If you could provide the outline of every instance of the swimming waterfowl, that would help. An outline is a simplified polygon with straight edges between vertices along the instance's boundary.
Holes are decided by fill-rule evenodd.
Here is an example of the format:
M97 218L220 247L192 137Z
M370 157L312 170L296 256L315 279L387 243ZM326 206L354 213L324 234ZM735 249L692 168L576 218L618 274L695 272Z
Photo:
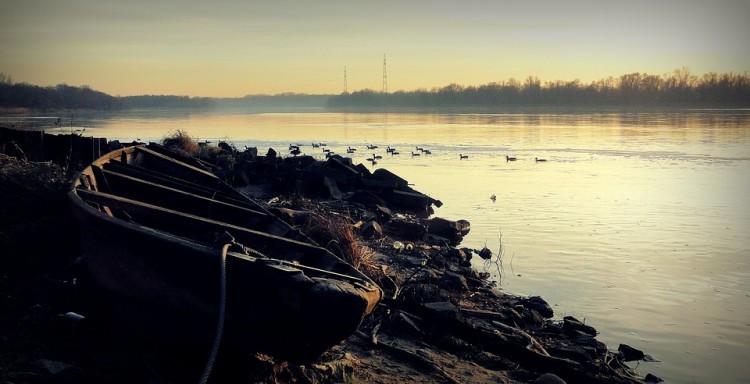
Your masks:
M515 157L510 157L506 155L506 161L515 161L518 159Z
M535 161L538 162L545 162L548 160L544 159L540 159L535 157Z
M460 154L459 157L460 155L460 159L467 159L470 157L467 155Z

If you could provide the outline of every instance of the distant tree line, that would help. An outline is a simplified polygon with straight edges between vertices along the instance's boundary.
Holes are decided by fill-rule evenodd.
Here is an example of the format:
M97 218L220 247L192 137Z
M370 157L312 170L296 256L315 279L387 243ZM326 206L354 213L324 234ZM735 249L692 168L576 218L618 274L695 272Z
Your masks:
M369 89L333 96L328 99L328 106L333 108L370 107L436 108L443 107L566 106L750 106L750 78L746 72L742 74L710 72L700 77L691 74L687 68L681 68L668 75L660 76L641 73L624 74L618 78L611 77L585 84L578 80L546 82L542 84L538 78L530 76L523 82L514 79L477 86L464 86L453 84L431 90L401 91L390 93L379 92Z
M0 107L19 108L27 108L44 110L53 109L118 109L122 107L122 102L116 98L101 92L93 90L88 87L76 87L63 84L47 87L40 87L24 83L14 84L4 81L0 86Z
M43 87L22 83L14 84L8 75L0 73L0 108L24 108L44 110L57 109L119 110L137 108L201 108L212 107L215 103L213 99L207 98L193 98L185 96L159 96L153 95L118 97L112 96L102 92L94 90L87 86L76 87L63 84L47 87Z
M747 72L742 74L709 72L698 78L684 67L662 76L637 73L626 74L617 78L611 77L585 84L578 80L568 81L541 82L537 77L530 76L523 81L513 79L476 86L464 86L453 84L430 90L401 91L390 93L380 92L369 89L336 95L312 95L291 93L275 95L251 95L241 98L201 98L167 95L152 95L117 97L94 90L87 86L76 87L63 84L46 88L25 83L14 84L8 75L0 73L0 108L24 108L44 110L57 109L79 109L112 110L140 108L212 108L217 107L244 108L300 107L311 108L415 108L473 107L486 108L525 106L589 106L593 107L630 106L699 106L750 107L750 77Z

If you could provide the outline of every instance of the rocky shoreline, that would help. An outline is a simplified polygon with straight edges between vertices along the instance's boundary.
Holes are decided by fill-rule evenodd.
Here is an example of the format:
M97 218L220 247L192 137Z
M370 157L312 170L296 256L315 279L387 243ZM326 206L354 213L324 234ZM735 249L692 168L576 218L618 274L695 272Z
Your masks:
M421 201L425 208L403 207L398 198L388 198L402 183L395 174L366 181L346 175L365 172L347 160L332 160L334 170L320 170L323 164L296 156L258 156L257 151L239 151L227 144L200 151L202 163L262 202L275 214L307 232L312 238L347 259L356 252L355 264L381 285L386 297L355 334L314 361L287 363L250 350L222 349L208 382L389 383L405 382L590 383L637 383L662 381L652 375L641 377L624 361L649 359L647 355L622 344L615 352L596 339L597 330L572 317L554 321L552 308L540 297L521 297L503 292L470 265L474 256L492 261L493 251L461 248L461 238L471 227L466 221L430 217L432 200ZM61 166L51 162L32 162L0 153L0 209L3 219L0 229L0 246L4 250L0 266L0 298L3 310L0 321L0 381L11 383L67 382L133 382L166 383L199 381L211 346L149 340L120 326L93 291L78 258L82 254L76 230L67 210L68 177Z

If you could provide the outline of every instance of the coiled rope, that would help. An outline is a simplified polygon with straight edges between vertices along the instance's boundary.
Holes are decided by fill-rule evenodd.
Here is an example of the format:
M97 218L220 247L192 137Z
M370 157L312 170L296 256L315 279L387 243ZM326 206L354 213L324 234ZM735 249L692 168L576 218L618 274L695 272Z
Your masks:
M226 264L227 254L230 247L234 242L232 238L232 241L227 243L222 247L220 263L220 305L217 324L217 327L210 354L199 383L202 384L207 384L210 375L216 360L222 339L226 315L227 293L227 271Z

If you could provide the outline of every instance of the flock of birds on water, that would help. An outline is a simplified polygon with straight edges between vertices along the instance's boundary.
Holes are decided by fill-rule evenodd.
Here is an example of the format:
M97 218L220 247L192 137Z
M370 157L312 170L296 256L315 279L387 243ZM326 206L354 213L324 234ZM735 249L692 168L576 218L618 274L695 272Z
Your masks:
M312 148L320 148L328 159L336 153L329 149L325 143L311 143ZM431 155L432 151L419 146L416 146L414 150L410 151L410 156L415 157L423 155ZM293 156L297 156L303 154L300 147L305 146L302 144L289 144L289 151ZM365 159L374 165L383 157L373 152L372 157ZM395 148L387 146L386 153L392 155L390 156L400 155L400 152ZM373 151L380 148L378 145L371 145L370 144L366 145L366 150ZM358 149L348 146L346 150L346 154L355 154ZM507 162L517 161L518 157L505 156ZM469 155L459 153L459 160L469 159ZM535 157L534 162L546 162L547 159Z

